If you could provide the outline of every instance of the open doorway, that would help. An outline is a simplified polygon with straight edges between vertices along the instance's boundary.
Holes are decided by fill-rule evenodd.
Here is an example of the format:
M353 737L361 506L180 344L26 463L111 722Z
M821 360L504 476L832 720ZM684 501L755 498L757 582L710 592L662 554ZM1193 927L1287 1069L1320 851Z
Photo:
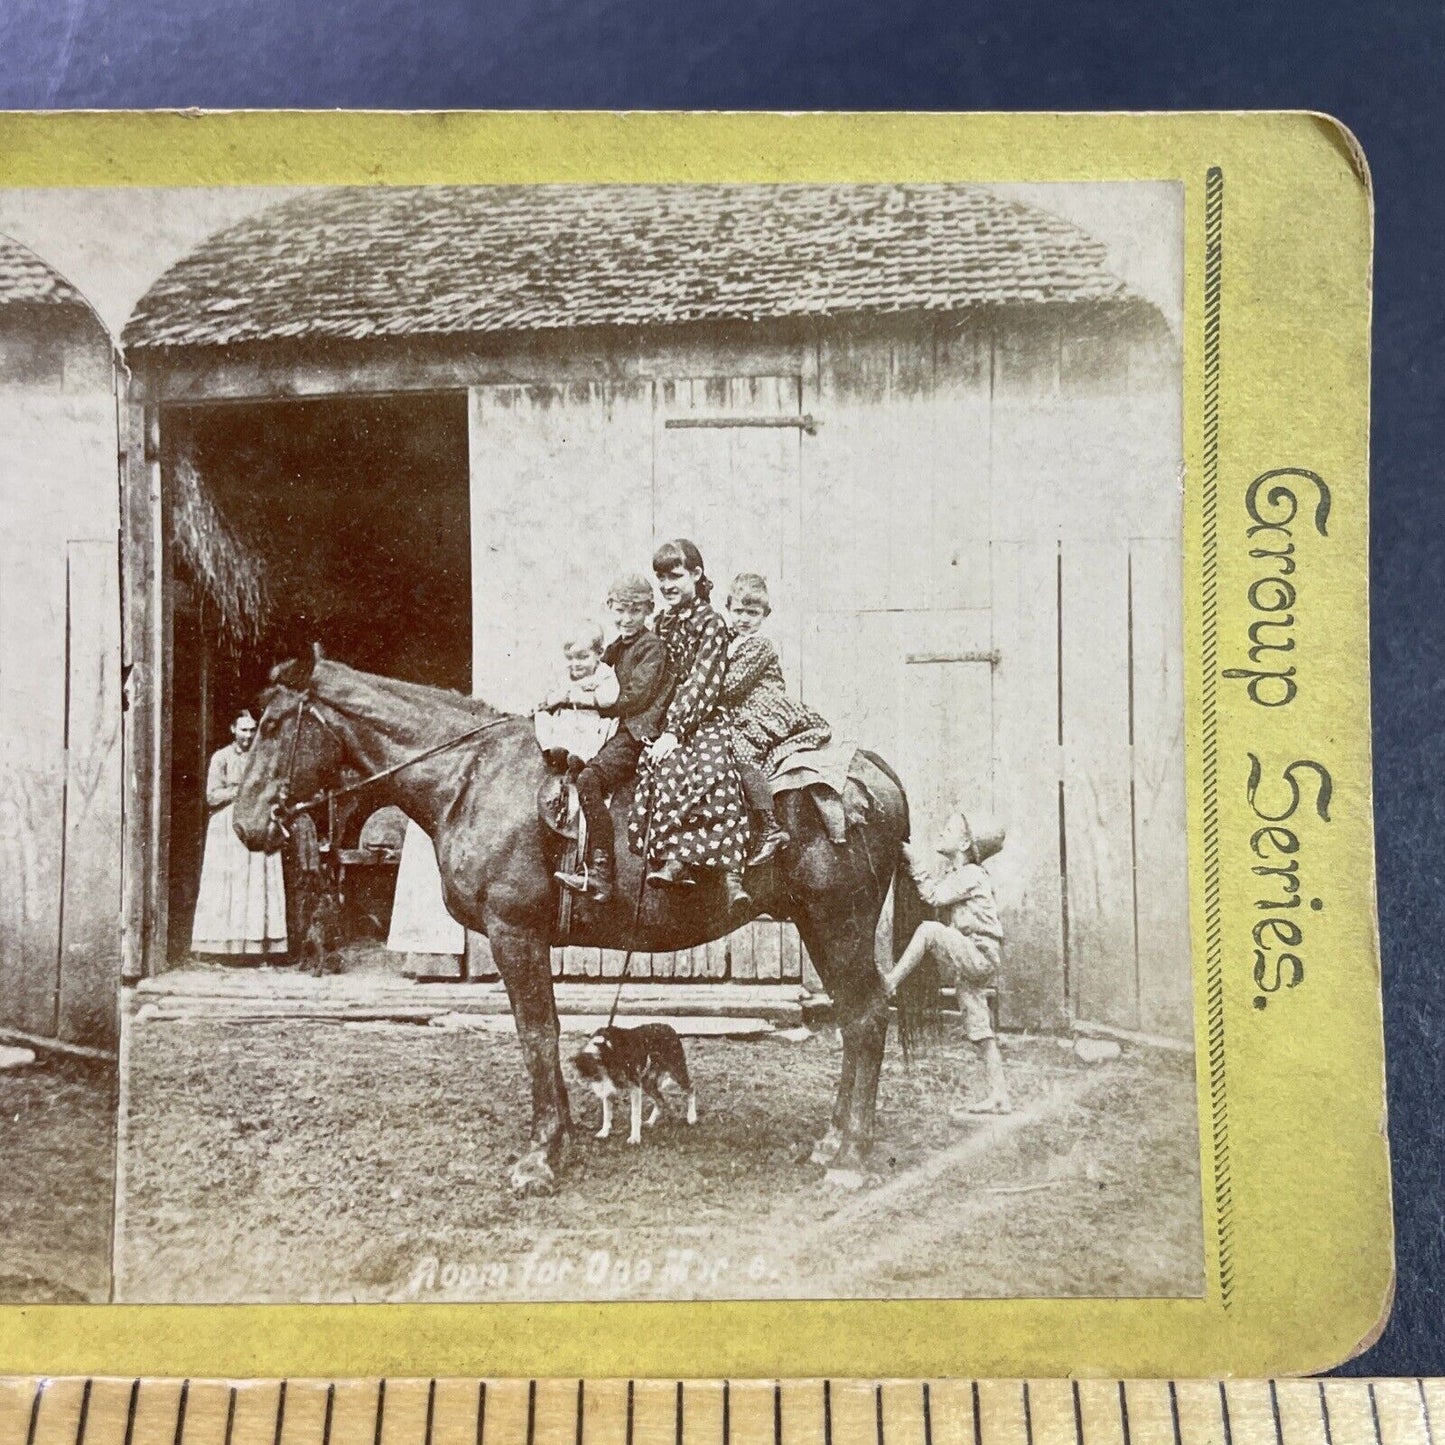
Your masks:
M203 493L206 512L263 581L263 600L245 628L222 615L200 546L176 557L174 597L168 960L173 967L188 962L206 824L205 781L210 755L229 741L229 727L239 708L255 708L272 664L319 641L328 654L366 671L466 691L471 688L472 618L467 397L453 392L165 407L163 469L173 498L184 485ZM342 920L343 944L384 940L395 874L381 867L360 871ZM334 827L333 848L355 849L368 811L364 802L327 823Z

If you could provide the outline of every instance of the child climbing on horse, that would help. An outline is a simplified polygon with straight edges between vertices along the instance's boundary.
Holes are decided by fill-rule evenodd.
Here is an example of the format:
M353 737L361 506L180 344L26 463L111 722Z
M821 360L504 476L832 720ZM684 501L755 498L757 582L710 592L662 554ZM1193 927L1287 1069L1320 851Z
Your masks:
M755 868L773 857L792 841L775 819L770 778L784 761L799 751L824 747L832 740L831 727L820 714L788 695L776 648L760 631L771 611L766 579L759 574L745 571L732 580L726 601L731 624L727 671L720 699L727 710L734 755L751 814L754 845L746 866Z
M635 853L646 852L647 882L656 887L690 887L714 870L722 871L730 911L748 903L740 875L747 856L748 830L745 798L734 762L727 720L720 701L727 670L728 628L723 618L709 603L712 587L696 544L685 538L664 543L654 554L653 568L666 609L656 622L656 632L667 652L675 684L661 733L649 747L641 767L629 827L629 840Z
M604 718L616 719L615 731L575 778L588 839L588 860L581 872L558 871L555 876L564 887L604 905L612 898L615 885L615 845L613 825L606 803L608 795L636 774L643 751L661 733L671 689L666 647L647 625L654 608L653 587L644 577L630 573L616 578L609 588L606 601L618 634L602 654L602 661L616 677L616 700L597 709Z
M989 1095L966 1113L1008 1113L1012 1108L986 994L999 969L1002 930L992 883L983 863L1002 848L1003 831L988 824L973 824L961 813L954 813L947 821L935 849L941 863L928 859L924 850L905 842L904 857L924 903L941 911L946 921L928 920L920 923L896 966L884 977L885 989L891 998L908 975L926 959L935 961L943 977L953 983L967 1038L975 1045L985 1065Z

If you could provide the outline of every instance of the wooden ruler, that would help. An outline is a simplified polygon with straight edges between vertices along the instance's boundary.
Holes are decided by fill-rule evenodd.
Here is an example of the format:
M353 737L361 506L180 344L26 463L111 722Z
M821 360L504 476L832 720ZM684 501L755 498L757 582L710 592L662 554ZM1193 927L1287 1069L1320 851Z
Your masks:
M244 1382L57 1378L0 1380L0 1445L735 1445L1079 1445L1435 1445L1433 1421L1445 1422L1445 1379L1227 1381L768 1381L395 1379L254 1381Z

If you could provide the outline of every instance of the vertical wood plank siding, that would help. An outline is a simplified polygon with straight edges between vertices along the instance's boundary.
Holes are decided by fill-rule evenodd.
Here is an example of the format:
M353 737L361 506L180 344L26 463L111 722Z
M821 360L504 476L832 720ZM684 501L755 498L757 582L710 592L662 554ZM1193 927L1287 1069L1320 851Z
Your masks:
M1177 550L1170 542L1154 539L1131 542L1134 730L1133 735L1134 846L1138 926L1137 943L1140 1028L1149 1033L1185 1038L1192 1035L1190 973L1180 965L1180 922L1189 915L1189 890L1181 843L1186 826L1183 659L1177 642L1182 628L1181 572Z
M148 907L150 820L147 804L152 785L150 737L158 704L151 681L148 615L156 584L150 570L151 549L148 544L150 505L144 450L144 407L138 395L123 398L120 411L122 434L122 689L123 699L122 736L124 767L122 814L124 836L122 856L122 928L121 947L123 976L130 981L139 980L146 972L145 925Z
M0 330L10 367L0 387L0 493L4 498L6 525L0 533L0 877L0 1025L45 1038L106 1049L114 1047L120 960L120 758L117 427L109 338L84 312L52 313L42 332L16 328L8 308L0 308Z
M722 593L735 570L764 571L774 596L771 623L792 686L833 721L836 737L880 750L908 785L917 838L930 839L953 807L997 816L1010 830L1004 852L991 863L1007 933L999 1002L1006 1025L1055 1028L1074 1017L1167 1033L1188 1033L1189 975L1183 798L1177 376L1156 335L1097 337L1085 316L1017 309L990 320L833 326L819 332L797 375L760 373L766 350L718 375L669 372L665 345L652 360L653 379L472 388L476 690L501 705L530 706L572 618L598 613L605 581L618 569L645 570L655 540L694 536ZM723 942L634 963L640 977L817 981L791 927L758 923ZM818 428L667 427L667 420L792 415L813 415ZM566 977L617 976L621 959L570 948L556 962Z
M120 915L121 784L121 723L118 570L114 538L72 541L68 549L68 711L66 730L65 836L58 1006L59 1038L71 1042L108 1041L113 1034L118 976L117 926Z

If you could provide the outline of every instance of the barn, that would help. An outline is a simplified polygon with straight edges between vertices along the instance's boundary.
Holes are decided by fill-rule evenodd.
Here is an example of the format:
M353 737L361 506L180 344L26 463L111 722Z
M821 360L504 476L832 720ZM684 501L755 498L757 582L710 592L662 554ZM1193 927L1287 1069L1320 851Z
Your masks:
M117 1018L117 926L121 898L122 762L115 353L110 334L72 284L30 251L0 236L0 486L6 520L0 531L0 1029L6 1037L105 1051L114 1047Z
M956 805L1001 819L1009 841L992 866L1007 932L999 1003L1006 1025L1051 1029L1079 1019L1183 1039L1192 1035L1183 745L1179 337L1158 308L1109 268L1106 247L1075 223L985 188L964 185L575 186L319 189L282 201L214 235L155 281L124 330L122 573L130 785L147 806L127 810L124 970L136 979L184 959L200 762L236 702L250 700L277 648L309 633L356 666L470 690L499 707L527 708L539 697L566 628L598 607L613 572L644 569L656 541L681 534L698 540L715 579L749 568L769 576L777 638L791 686L832 720L836 735L879 750L901 771L923 837ZM645 976L715 983L808 980L810 968L791 927L760 922L706 948L642 960ZM221 588L254 562L274 594L225 634ZM179 544L178 507L227 540L232 564L208 567ZM566 948L554 965L568 979L613 975L618 959ZM485 943L473 941L473 967L486 973Z

